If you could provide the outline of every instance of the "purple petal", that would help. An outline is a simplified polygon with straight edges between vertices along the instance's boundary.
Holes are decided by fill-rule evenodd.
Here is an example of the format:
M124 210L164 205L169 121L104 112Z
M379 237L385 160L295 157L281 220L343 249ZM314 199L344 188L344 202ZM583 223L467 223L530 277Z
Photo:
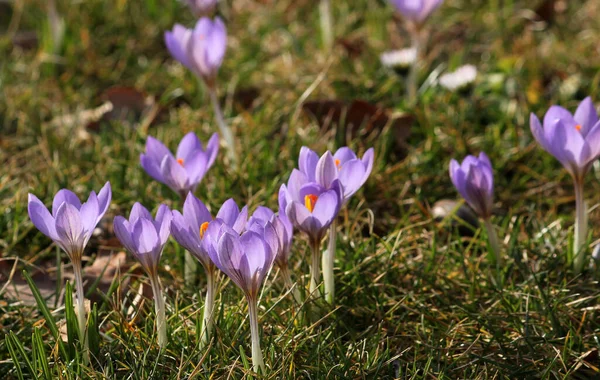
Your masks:
M131 227L128 221L124 217L120 216L116 216L114 219L113 224L114 233L122 244L129 252L134 253L136 250L136 248L131 237Z
M161 204L157 211L155 222L154 224L159 238L160 245L165 245L170 235L170 226L172 218L172 214L167 205Z
M598 121L598 114L596 110L592 101L591 97L586 97L580 104L577 109L574 115L575 120L581 127L580 133L585 137L589 133L592 128Z
M160 170L160 162L158 162L152 157L148 155L142 153L140 156L140 163L142 167L146 172L149 175L158 182L165 183L165 181Z
M219 137L217 133L213 133L206 146L206 148L205 152L207 156L207 171L213 165L216 159L219 149Z
M329 188L334 180L338 178L338 168L336 165L333 157L328 150L320 159L317 164L316 171L316 179L319 184L326 188Z
M309 181L314 182L316 179L315 175L316 173L316 169L319 158L317 154L313 151L307 147L303 146L300 151L299 158L299 170L304 173Z
M308 183L307 177L304 173L296 169L293 169L289 179L287 187L288 193L293 201L304 202L304 199L300 199L300 190L304 184Z
M232 227L236 222L240 212L238 207L235 201L231 198L224 202L217 214L215 218L221 219L227 226Z
M320 195L314 207L313 213L312 213L315 218L319 220L320 223L323 228L328 227L339 212L341 200L334 190L330 190Z
M361 160L355 159L356 160L347 161L342 167L339 174L339 179L343 187L344 197L346 200L356 193L359 189L364 183L368 177L366 174L366 170L365 166Z
M243 231L246 225L248 217L248 207L244 206L237 217L234 224L233 223L232 229L238 233L239 234Z
M161 164L161 172L166 184L172 189L177 192L189 191L189 185L187 173L185 169L171 156L165 156Z
M600 155L600 120L595 125L591 127L586 137L586 142L590 149L590 160L597 160Z
M210 222L212 220L212 216L207 208L204 203L197 198L190 192L187 196L183 208L183 214L190 225L197 230L199 230L202 224L206 222Z
M133 206L130 213L129 217L129 221L132 225L139 219L144 219L153 220L153 218L151 214L143 205L138 202L136 202Z
M90 196L87 201L81 207L79 212L83 228L83 232L86 236L85 244L92 234L99 220L98 216L99 214L99 204L98 199L95 192L91 192Z
M188 161L185 161L184 165L190 185L196 186L200 183L208 168L207 165L207 156L203 151L199 149L193 153Z
M28 213L31 220L37 229L45 235L49 237L53 240L58 240L58 237L55 226L55 220L43 203L33 194L28 194Z
M346 162L357 159L357 157L355 153L350 148L346 147L341 147L335 152L334 156L334 160L339 160L339 166L343 166Z
M167 31L165 34L165 43L171 55L185 66L191 69L190 61L187 55L186 47L187 47L192 34L192 30L186 28L179 24L175 24L172 31Z
M274 214L274 213L270 208L262 206L257 207L257 208L252 215L251 220L254 219L258 220L264 222L262 223L269 221Z
M226 232L218 239L217 248L218 258L219 262L214 263L239 286L242 287L241 279L237 271L239 271L242 254L242 247L240 243L239 235Z
M194 132L188 132L183 138L179 144L176 154L177 159L183 159L185 163L192 158L192 153L196 153L197 150L203 151L202 146L200 141Z
M136 249L135 251L140 254L148 254L154 252L160 244L156 229L151 220L142 218L133 223L132 240ZM156 261L154 260L151 262L156 263ZM156 257L152 258L156 259Z
M550 107L544 117L543 123L544 129L547 129L549 125L554 125L557 121L561 120L565 125L574 126L577 124L574 119L572 114L569 111L562 107L554 105Z
M97 197L98 199L99 212L98 213L98 222L109 208L112 197L112 191L111 187L110 182L107 181L100 191Z
M227 43L227 34L225 25L220 17L216 17L213 24L212 29L207 37L207 41L206 44L208 48L206 54L207 63L216 71L221 65L225 54Z
M71 191L67 189L60 189L56 194L53 200L52 209L52 214L56 219L57 212L59 208L63 203L67 203L73 205L78 211L81 207L81 203L78 197Z
M64 249L66 250L69 255L82 253L84 239L83 234L83 225L81 219L79 210L73 205L69 203L63 203L58 209L56 215L56 231Z
M310 236L315 238L319 236L321 226L317 223L319 222L314 218L312 214L304 205L297 202L292 202L287 205L286 211L290 220L296 227L304 232Z

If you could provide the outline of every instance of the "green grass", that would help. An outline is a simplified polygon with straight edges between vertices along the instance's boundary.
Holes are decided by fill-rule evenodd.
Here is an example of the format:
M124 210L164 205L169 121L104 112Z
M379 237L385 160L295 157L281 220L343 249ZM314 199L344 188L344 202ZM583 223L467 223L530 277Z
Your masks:
M298 318L298 310L275 273L266 281L259 310L268 378L445 378L590 378L599 367L598 276L593 269L575 277L568 258L574 211L572 181L557 161L536 145L529 130L529 112L541 115L554 102L572 109L586 94L600 101L597 44L600 33L597 2L589 1L559 12L552 24L531 23L531 1L450 0L431 18L432 32L421 83L436 69L474 62L482 74L470 99L433 87L425 87L414 110L405 106L402 81L381 67L377 58L383 50L408 45L407 35L393 22L391 8L382 0L333 1L336 35L362 43L363 53L353 58L338 43L330 56L320 50L317 7L310 1L222 1L221 10L229 29L229 47L219 78L227 117L238 136L241 168L235 173L224 162L224 148L196 194L214 209L230 196L251 206L277 207L277 191L294 167L302 144L320 152L347 144L361 152L374 145L377 162L368 183L341 214L336 268L337 304L333 309L323 305L321 318L313 323ZM26 3L17 30L38 32L40 49L14 48L9 24L14 8L0 4L0 170L0 249L3 265L18 256L22 261L16 271L56 267L56 252L50 241L33 227L26 213L28 191L48 203L59 188L69 187L82 197L111 180L114 195L108 218L127 213L136 200L153 209L161 203L180 209L176 194L151 179L138 164L147 133L173 147L186 132L194 131L205 141L215 129L210 104L191 74L168 56L161 34L175 23L192 24L190 13L174 1L90 0L76 3L58 0L58 9L65 21L64 43L55 56L42 52L48 37L44 2ZM218 284L216 334L208 350L197 349L205 279L201 274L196 288L184 287L181 266L182 250L171 241L163 254L161 278L166 290L170 345L160 354L155 340L152 299L147 299L133 323L127 312L144 277L135 265L96 299L100 342L91 366L77 366L78 357L59 349L41 309L0 294L0 374L5 377L94 378L251 378L250 335L243 294L227 280ZM448 161L484 150L490 157L495 170L497 223L507 262L498 276L488 261L485 234L476 230L473 238L461 236L448 220L437 222L430 215L431 206L440 199L458 197L448 177ZM309 98L365 99L395 111L415 114L406 158L395 148L392 131L350 139L333 129L322 130L300 111L302 94L318 80ZM165 111L146 132L118 119L101 125L100 131L81 135L82 125L55 125L51 119L102 105L101 94L114 85L133 87L154 95ZM299 234L292 250L293 275L304 285L308 276L307 244ZM585 182L593 240L597 235L598 172L591 170ZM235 89L251 87L261 91L254 109L244 110L231 101ZM48 307L56 321L65 319L65 309L49 301ZM102 247L96 242L88 246L86 266L91 264ZM72 268L63 254L60 274L65 278ZM3 282L12 267L1 266ZM500 81L493 84L489 74L499 75Z

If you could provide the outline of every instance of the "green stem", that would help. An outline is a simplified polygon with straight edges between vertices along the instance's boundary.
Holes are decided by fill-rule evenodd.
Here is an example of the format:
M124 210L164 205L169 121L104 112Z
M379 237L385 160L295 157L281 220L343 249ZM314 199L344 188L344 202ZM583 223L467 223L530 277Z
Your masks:
M165 304L159 278L156 276L151 276L150 280L155 302L156 326L158 338L158 344L161 349L165 347L167 343L167 326L165 314Z
M574 265L575 273L577 274L581 273L584 265L586 253L585 245L587 236L587 215L584 195L583 180L574 180L574 187L576 199L576 212L574 232L574 245L573 249L574 259Z
M495 258L497 267L501 266L503 262L501 252L498 236L494 227L489 218L484 220L484 224L487 232L489 242Z
M320 22L322 41L324 47L328 52L333 45L333 21L331 11L331 7L330 0L320 0L319 8Z
M417 95L417 91L418 69L420 62L421 44L420 29L416 26L410 29L409 32L411 39L412 47L415 51L415 60L412 62L407 79L407 83L406 92L407 100L409 105L413 105L416 100Z
M207 291L204 306L201 343L200 344L200 349L204 348L210 340L213 324L213 318L215 298L216 272L214 268L207 270Z
M324 293L326 301L330 304L334 305L335 293L334 268L334 262L336 250L337 233L336 228L336 221L335 218L329 229L329 236L328 247L322 258L322 262L324 282Z
M77 313L80 335L80 339L83 344L83 358L84 364L89 363L89 343L87 337L86 323L85 298L83 287L82 272L81 261L77 262L73 262L73 266L74 274L76 285L77 307Z
M316 291L318 291L318 286L320 282L320 271L319 267L320 261L320 240L311 240L310 244L311 246L311 255L310 278L310 283L309 287L310 297L313 298L317 297Z
M251 330L252 350L252 356L253 368L254 372L259 373L259 369L264 374L266 374L266 371L260 346L260 340L258 322L257 306L257 301L251 297L247 297L248 305L248 310Z
M287 288L291 290L294 299L298 305L302 305L302 299L300 293L296 284L292 281L291 276L289 269L287 265L283 266L281 266L280 270L285 284Z
M228 151L228 155L234 168L237 168L238 162L238 158L236 152L235 138L229 126L225 122L223 113L217 95L216 90L213 85L212 87L209 87L209 93L210 97L213 107L216 121L222 136L225 140L227 145Z

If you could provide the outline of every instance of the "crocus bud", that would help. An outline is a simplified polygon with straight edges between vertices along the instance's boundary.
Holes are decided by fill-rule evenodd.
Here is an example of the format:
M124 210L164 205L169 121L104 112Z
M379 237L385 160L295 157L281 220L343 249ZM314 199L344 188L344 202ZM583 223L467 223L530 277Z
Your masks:
M187 4L192 11L195 16L199 18L207 16L210 17L215 11L217 6L218 0L186 0Z
M491 217L493 205L493 189L494 185L492 167L489 159L486 154L482 152L478 157L468 155L460 165L454 158L450 164L450 176L453 183L460 194L471 207L482 219L487 220Z
M440 6L443 0L390 0L392 4L401 15L406 19L417 24L421 24L425 22L428 17Z

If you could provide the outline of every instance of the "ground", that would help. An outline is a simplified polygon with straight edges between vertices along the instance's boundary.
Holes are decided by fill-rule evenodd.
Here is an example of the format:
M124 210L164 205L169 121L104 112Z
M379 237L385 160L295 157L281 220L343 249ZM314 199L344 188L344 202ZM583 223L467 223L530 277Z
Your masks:
M296 164L301 145L320 152L348 145L360 152L375 146L376 160L371 178L340 214L335 274L338 293L334 307L317 301L320 317L311 322L302 317L275 270L266 282L259 309L267 378L447 378L591 378L599 369L598 273L593 266L576 276L569 262L575 199L571 179L559 163L536 144L528 128L531 111L541 117L550 105L559 104L572 110L588 94L598 103L600 2L447 0L429 21L430 37L418 80L422 85L416 106L405 101L403 80L379 64L379 54L388 49L405 47L410 43L401 20L384 0L333 1L337 41L331 53L321 48L315 0L223 1L219 10L229 29L228 51L218 79L226 117L238 137L241 166L235 171L227 162L224 149L196 192L213 210L230 196L252 208L262 204L277 209L277 191ZM180 210L181 204L175 193L150 178L138 164L146 136L156 136L173 149L184 134L193 130L204 142L216 129L207 95L192 74L168 55L162 34L178 22L190 26L194 21L186 7L175 1L90 0L78 3L58 0L57 15L63 19L64 40L53 47L46 2L0 2L0 90L0 241L2 284L0 299L0 372L8 378L32 378L27 359L37 368L33 376L112 378L247 378L251 376L249 329L243 295L230 281L219 282L217 331L209 350L197 349L205 279L199 270L197 286L185 286L182 277L182 251L172 240L163 254L160 276L167 291L169 346L162 354L155 343L152 300L146 299L134 321L130 310L140 283L146 281L131 255L125 255L126 270L100 285L106 273L94 274L93 262L124 250L112 239L111 218L127 213L136 200L155 210L161 202ZM27 214L27 193L33 193L48 205L57 190L67 187L83 197L110 180L114 193L111 208L86 252L87 288L97 309L100 343L90 366L78 366L58 349L48 322L23 285L21 270L31 272L57 322L65 319L63 283L73 270L67 258L31 224ZM506 261L498 272L488 257L485 231L458 227L451 216L435 221L431 211L437 200L458 198L448 176L449 160L485 151L493 164L496 182L494 223L498 228ZM397 119L394 123L367 122L353 129L307 113L307 101L366 101ZM452 93L433 84L438 73L468 63L476 65L480 74L472 94ZM590 252L598 236L597 183L600 172L593 168L586 177L586 195L590 212ZM299 233L292 252L293 276L304 285L308 272L307 243ZM371 106L359 102L345 118L360 125ZM99 108L109 99L120 109L98 121ZM9 334L15 356L3 336Z

